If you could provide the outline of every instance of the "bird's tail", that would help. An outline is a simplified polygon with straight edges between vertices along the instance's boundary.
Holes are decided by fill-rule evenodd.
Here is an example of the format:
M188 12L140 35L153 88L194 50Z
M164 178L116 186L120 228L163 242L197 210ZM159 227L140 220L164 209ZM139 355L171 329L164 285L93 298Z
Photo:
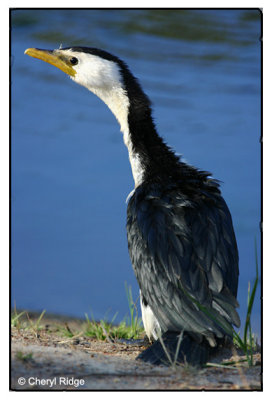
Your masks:
M154 365L189 364L195 366L200 366L205 364L208 360L212 349L209 344L205 339L199 342L186 333L182 334L182 338L177 332L166 332L148 348L138 355L137 359Z

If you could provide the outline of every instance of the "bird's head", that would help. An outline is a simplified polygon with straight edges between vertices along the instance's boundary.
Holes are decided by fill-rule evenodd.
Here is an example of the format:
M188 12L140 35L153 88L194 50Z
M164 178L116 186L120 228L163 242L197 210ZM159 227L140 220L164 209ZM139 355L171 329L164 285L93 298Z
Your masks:
M126 64L116 57L104 51L95 48L81 47L71 47L52 50L45 50L33 48L29 48L24 53L32 57L37 58L55 66L67 74L76 82L92 91L116 87L125 86L122 77L122 70L127 69Z
M72 80L90 90L105 102L117 118L121 126L122 131L128 131L127 121L128 111L130 103L129 93L132 87L133 95L137 92L143 95L140 87L137 81L130 72L126 64L117 57L103 50L86 47L70 47L53 50L46 50L31 48L27 49L24 53L30 56L44 61L58 68L70 76ZM135 97L131 94L131 98Z
M149 99L142 90L137 80L130 71L125 62L113 55L101 49L86 47L71 47L52 50L44 50L33 48L29 48L24 53L32 57L37 58L55 66L67 74L77 83L85 87L103 100L108 106L116 117L120 124L122 133L130 131L128 119L133 120L131 118L143 120L147 115L151 115L151 111Z

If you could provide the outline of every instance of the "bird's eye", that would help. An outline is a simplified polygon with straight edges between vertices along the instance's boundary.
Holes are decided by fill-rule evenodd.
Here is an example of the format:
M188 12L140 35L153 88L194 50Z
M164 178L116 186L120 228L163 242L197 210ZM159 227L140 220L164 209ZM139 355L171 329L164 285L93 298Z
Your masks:
M74 65L78 64L78 59L76 57L72 57L70 60L70 62L73 66Z

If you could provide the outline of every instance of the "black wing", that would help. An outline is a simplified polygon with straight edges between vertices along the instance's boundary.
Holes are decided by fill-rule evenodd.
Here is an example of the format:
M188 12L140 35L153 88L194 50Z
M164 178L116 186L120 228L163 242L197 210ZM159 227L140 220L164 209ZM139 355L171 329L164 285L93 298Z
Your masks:
M182 195L177 188L161 191L158 185L150 189L144 186L139 187L135 192L128 205L127 224L129 251L133 267L143 296L158 320L162 330L179 331L183 330L203 334L207 337L215 335L221 337L232 332L232 324L239 326L240 322L239 317L235 309L238 305L236 300L238 277L238 252L230 214L226 204L220 195L203 193L192 201Z

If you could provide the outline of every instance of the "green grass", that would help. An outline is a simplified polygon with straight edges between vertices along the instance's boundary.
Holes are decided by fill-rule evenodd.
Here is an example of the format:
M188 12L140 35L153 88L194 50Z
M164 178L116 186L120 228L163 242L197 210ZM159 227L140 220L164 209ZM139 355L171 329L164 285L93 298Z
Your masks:
M253 365L253 353L257 347L256 337L252 334L251 323L251 315L256 293L257 286L259 281L258 264L258 259L257 255L256 242L255 243L255 254L256 274L252 290L251 292L250 287L250 281L248 284L247 310L245 325L243 334L242 338L235 330L233 333L233 341L235 345L243 351L247 359L248 365L251 366Z
M26 311L25 311L18 313L17 312L16 308L15 306L13 313L12 311L11 320L11 327L14 328L20 329L25 327L26 326L22 325L22 319L21 317L26 314Z
M144 330L142 326L141 320L138 316L137 306L133 299L131 288L125 284L126 293L128 302L129 310L129 317L124 318L122 322L118 325L114 324L114 320L116 319L117 313L114 316L111 322L107 322L104 320L100 320L100 322L96 322L92 316L91 321L86 314L87 328L84 333L90 337L94 337L100 340L104 340L113 341L117 339L137 339L144 334Z
M35 322L32 321L27 312L28 311L23 311L19 313L17 312L16 305L13 312L11 316L11 325L13 328L22 329L31 329L34 333L37 336L39 332L42 328L41 321L46 311L44 309L42 312ZM28 318L26 319L28 320L22 318L23 316Z
M141 321L141 317L139 319L136 305L133 299L131 288L125 284L129 310L129 316L124 318L118 325L114 323L117 313L114 316L110 322L108 322L106 317L102 320L96 322L92 316L91 320L86 313L86 322L82 324L82 329L76 331L72 331L68 324L69 323L58 324L52 328L47 328L47 333L54 332L63 337L70 338L74 338L82 335L98 339L99 340L106 340L112 342L118 339L137 339L145 334ZM45 309L34 322L33 322L26 310L18 313L15 306L11 316L11 327L20 330L30 330L38 337L39 333L43 327L41 323L45 313Z
M127 325L126 321L122 321L121 323L117 325L113 324L113 321L109 322L102 320L98 322L89 319L88 315L86 315L87 327L84 333L87 336L96 338L99 340L106 340L112 342L118 339L137 339L144 330L140 326L136 329L129 325Z
M33 354L31 353L23 353L22 351L18 351L16 354L16 358L21 361L26 362L30 361L31 359L32 361Z

